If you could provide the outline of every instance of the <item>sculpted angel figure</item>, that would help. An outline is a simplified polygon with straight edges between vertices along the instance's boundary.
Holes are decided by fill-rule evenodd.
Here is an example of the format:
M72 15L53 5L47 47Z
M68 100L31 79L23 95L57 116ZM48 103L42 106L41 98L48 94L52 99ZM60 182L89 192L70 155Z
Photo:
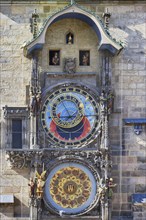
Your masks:
M36 190L37 198L42 198L43 196L43 189L45 182L45 177L46 171L43 171L40 175L37 171L36 174Z

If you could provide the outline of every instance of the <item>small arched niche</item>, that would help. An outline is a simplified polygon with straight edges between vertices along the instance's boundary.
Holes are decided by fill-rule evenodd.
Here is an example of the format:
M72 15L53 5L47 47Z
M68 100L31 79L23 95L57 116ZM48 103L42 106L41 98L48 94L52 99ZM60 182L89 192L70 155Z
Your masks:
M74 35L72 31L68 31L65 37L66 43L66 44L70 45L74 44Z

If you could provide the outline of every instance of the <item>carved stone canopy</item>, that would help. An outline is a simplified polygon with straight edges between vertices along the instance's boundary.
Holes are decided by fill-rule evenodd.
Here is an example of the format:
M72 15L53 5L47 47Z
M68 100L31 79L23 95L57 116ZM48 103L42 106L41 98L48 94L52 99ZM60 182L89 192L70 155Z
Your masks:
M119 53L123 48L121 44L111 37L110 33L107 30L102 23L102 20L91 12L89 12L78 5L76 4L72 4L62 9L64 10L59 11L47 19L44 26L42 28L35 39L27 43L23 46L24 50L24 55L29 57L30 54L33 54L33 51L42 49L45 43L45 37L47 30L50 26L51 24L60 20L63 18L72 18L79 19L85 22L91 26L94 30L97 35L99 41L99 45L98 50L104 51L108 50L111 54L115 55Z

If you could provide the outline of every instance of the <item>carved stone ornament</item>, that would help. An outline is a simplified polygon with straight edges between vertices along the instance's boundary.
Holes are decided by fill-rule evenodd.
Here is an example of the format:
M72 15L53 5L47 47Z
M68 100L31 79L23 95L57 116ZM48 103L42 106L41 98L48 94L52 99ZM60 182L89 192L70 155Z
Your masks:
M71 151L65 150L59 151L53 150L49 151L45 150L36 150L38 151L32 150L16 150L18 151L11 150L7 150L6 153L7 156L7 160L9 160L12 167L21 169L25 167L40 167L44 166L47 167L48 161L52 161L56 158L60 157L67 158L71 156L76 157L78 157L86 160L86 159L95 167L100 169L104 169L105 167L109 167L109 169L112 165L111 161L109 157L109 153L108 152L104 153L100 151L94 150L87 150L83 151L69 150Z
M27 107L8 107L6 104L3 108L3 113L4 119L18 117L22 117L20 118L24 117L28 117L30 115L28 114L29 112Z
M102 155L100 151L79 151L71 150L73 151L69 150L71 151L66 150L68 151L62 151L58 152L54 151L53 153L53 150L50 154L50 152L47 153L46 151L45 155L46 161L45 160L46 164L45 162L46 166L48 162L48 157L49 156L51 157L50 160L52 159L53 161L53 158L64 157L64 159L68 158L69 157L73 157L71 156L75 157L84 158L85 160L88 159L88 160L94 167L99 168L101 164L101 161ZM46 155L48 154L48 156Z
M66 72L70 74L74 74L76 71L76 58L65 58L64 61L64 72Z
M9 160L12 168L17 168L21 169L25 167L41 167L42 165L42 159L43 151L23 150L25 151L21 150L17 151L12 150L6 151L7 160Z

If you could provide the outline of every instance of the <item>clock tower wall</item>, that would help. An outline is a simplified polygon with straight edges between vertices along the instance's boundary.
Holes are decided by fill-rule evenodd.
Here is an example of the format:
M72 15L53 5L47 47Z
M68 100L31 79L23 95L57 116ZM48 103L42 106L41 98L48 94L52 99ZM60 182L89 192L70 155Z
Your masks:
M43 148L47 148L47 143L38 145L36 143L37 138L31 134L36 132L38 125L38 131L43 133L43 140L45 139L42 126L40 112L35 115L37 105L32 105L34 100L33 91L29 88L34 85L30 81L35 81L33 64L34 60L29 58L36 50L39 61L38 65L39 69L38 74L42 85L37 85L39 89L37 95L41 94L43 99L44 91L51 87L55 87L68 81L87 85L99 87L100 76L105 76L101 66L102 56L98 50L100 42L94 30L86 23L76 18L68 18L59 20L48 26L42 49L37 51L37 42L33 48L33 42L38 40L34 38L31 42L26 43L34 36L30 31L31 14L36 10L39 15L38 24L38 31L48 16L48 22L54 12L57 10L63 9L69 1L45 1L11 0L6 5L6 1L2 0L1 7L1 24L2 28L1 39L2 56L1 87L1 146L1 190L2 198L8 194L13 194L15 199L13 204L9 205L15 209L7 211L7 206L3 203L0 215L3 219L8 217L10 211L12 213L9 219L19 216L23 217L31 215L30 208L28 205L29 195L28 189L29 177L35 178L35 168L41 173L44 167L47 168L46 162L51 161L59 155L63 158L72 154L71 150L60 150L60 155L57 149L50 149L42 154ZM112 169L111 176L116 184L112 198L112 204L109 208L112 212L112 218L109 214L109 219L116 220L145 219L145 203L141 203L137 206L138 199L146 199L146 183L146 156L145 152L146 128L146 89L146 83L145 76L146 70L145 45L146 39L145 32L146 4L143 0L135 1L116 1L112 2L108 1L75 1L81 5L84 5L91 12L89 16L97 15L101 17L108 7L107 13L112 13L109 29L110 35L126 47L122 52L116 56L111 58L108 70L112 69L111 86L114 91L114 103L113 110L109 120L109 135L112 163ZM86 161L92 162L94 166L99 163L98 159L101 155L88 154L82 149L75 149L74 157L80 156ZM75 59L76 64L72 72L68 72L64 65L67 58ZM66 110L62 118L66 118L72 122L76 112L75 105L71 113ZM18 144L12 142L12 131L18 132L19 141ZM88 51L89 58L88 65L83 65L82 55ZM23 54L23 48L27 45L28 50L35 49L29 53L27 59ZM60 219L61 217L53 216L53 218L47 210L48 216L39 218L44 220L49 219ZM68 190L72 185L76 190L76 185L72 182L65 184L65 189L68 194ZM52 65L52 60L56 51L59 64ZM111 181L107 187L113 187ZM110 101L111 95L105 98ZM115 40L112 45L116 45L119 49ZM104 157L101 162L104 166ZM79 161L74 161L75 166ZM91 220L91 215L86 217ZM82 217L75 218L71 219L82 219ZM14 130L17 124L18 129ZM64 217L66 220L71 218ZM30 217L24 219L30 220ZM38 123L35 122L39 119ZM41 102L43 106L43 100ZM94 215L94 209L92 213Z

